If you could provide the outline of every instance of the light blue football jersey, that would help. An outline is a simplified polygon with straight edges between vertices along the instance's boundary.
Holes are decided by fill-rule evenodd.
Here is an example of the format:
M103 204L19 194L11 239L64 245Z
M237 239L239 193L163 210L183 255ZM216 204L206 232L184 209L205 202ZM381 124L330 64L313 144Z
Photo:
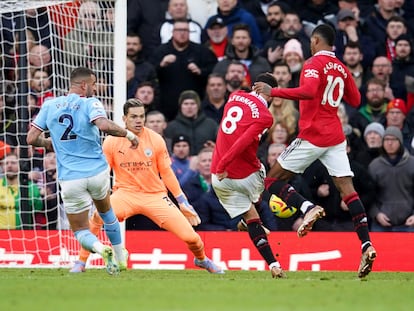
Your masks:
M93 97L86 98L73 93L66 96L61 96L44 102L38 114L33 122L34 126L44 131L49 129L54 149L56 154L58 178L60 180L70 180L84 178L94 176L106 169L108 165L102 150L100 135L98 127L93 124L93 121L101 117L107 117L105 110L101 102L97 99Z

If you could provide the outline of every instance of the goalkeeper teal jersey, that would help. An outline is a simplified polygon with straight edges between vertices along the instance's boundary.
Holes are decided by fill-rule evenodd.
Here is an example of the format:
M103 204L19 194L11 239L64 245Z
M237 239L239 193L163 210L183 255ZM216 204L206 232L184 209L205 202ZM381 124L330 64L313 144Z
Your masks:
M107 118L105 110L101 102L97 99L93 97L86 98L73 93L66 96L62 96L52 99L46 101L42 106L32 125L43 131L49 130L53 145L56 154L58 178L60 180L72 180L94 176L106 169L108 165L102 151L99 129L94 125L93 121L103 117Z

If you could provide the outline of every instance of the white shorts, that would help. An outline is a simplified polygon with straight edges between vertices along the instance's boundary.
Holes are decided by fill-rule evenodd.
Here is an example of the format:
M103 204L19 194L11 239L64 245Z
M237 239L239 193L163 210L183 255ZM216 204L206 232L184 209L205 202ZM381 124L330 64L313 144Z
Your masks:
M279 157L278 161L282 168L298 174L303 173L305 169L311 165L318 158L327 169L330 176L336 177L355 176L351 170L346 150L346 141L334 146L326 147L318 147L303 139L297 138L291 143Z
M247 177L242 179L234 179L226 178L220 181L218 180L216 175L212 173L212 185L217 196L220 202L232 219L247 212L250 208L252 203L256 203L259 199L264 189L264 179L266 175L264 166L262 165L260 170L251 174Z
M67 214L77 214L89 209L92 204L92 199L100 200L104 199L110 189L110 181L109 166L108 169L94 176L86 178L71 180L59 181L61 188L61 194L65 210Z

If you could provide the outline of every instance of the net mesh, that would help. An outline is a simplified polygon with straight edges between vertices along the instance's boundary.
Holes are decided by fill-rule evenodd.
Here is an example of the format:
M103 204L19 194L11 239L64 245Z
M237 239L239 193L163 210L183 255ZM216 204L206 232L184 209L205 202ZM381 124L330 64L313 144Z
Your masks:
M3 157L0 173L0 266L55 266L68 265L76 258L78 247L64 215L56 179L56 163L54 153L47 153L44 149L28 147L25 142L28 128L45 100L65 94L68 89L69 76L72 69L78 66L86 66L94 70L97 76L97 96L105 106L110 118L114 112L112 107L114 88L113 77L114 33L114 19L115 1L14 1L8 0L0 2L1 30L1 51L0 118L2 131L0 137L0 158Z

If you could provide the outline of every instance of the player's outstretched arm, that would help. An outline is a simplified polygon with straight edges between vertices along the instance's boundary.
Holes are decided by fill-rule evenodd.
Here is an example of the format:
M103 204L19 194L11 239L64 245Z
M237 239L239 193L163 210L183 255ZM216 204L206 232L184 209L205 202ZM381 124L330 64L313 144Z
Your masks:
M255 82L252 88L254 92L255 92L258 94L263 94L269 96L271 95L271 86L264 82Z
M135 134L130 131L119 126L114 122L108 119L104 118L99 118L94 121L94 122L97 127L102 131L110 135L120 137L126 137L131 143L131 148L136 149L138 146L139 142L138 138Z
M165 184L167 188L173 195L176 199L178 203L180 209L183 214L187 219L192 226L196 226L200 224L201 220L199 216L190 203L189 203L187 198L183 192L177 179L173 171L169 166L160 167L160 175Z

